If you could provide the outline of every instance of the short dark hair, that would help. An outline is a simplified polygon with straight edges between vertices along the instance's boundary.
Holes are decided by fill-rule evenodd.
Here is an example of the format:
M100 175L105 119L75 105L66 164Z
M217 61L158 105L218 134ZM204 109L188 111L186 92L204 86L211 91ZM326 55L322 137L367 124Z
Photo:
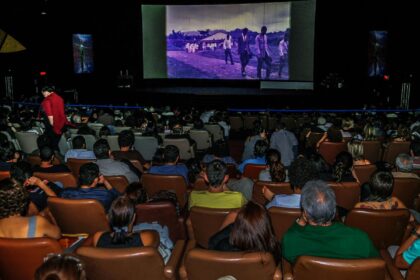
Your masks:
M51 147L47 146L45 146L40 149L40 155L41 161L45 162L47 161L51 161L54 155L54 151Z
M214 143L213 144L212 150L214 155L217 157L221 158L229 156L229 149L228 144L225 140L221 139L219 140L218 140Z
M194 129L202 129L204 128L204 124L202 120L200 118L196 118L198 119L195 119L193 126Z
M331 126L327 131L327 137L330 142L332 142L337 143L342 142L343 138L342 136L342 132L334 126Z
M33 172L31 166L28 162L21 161L16 163L12 164L10 171L10 177L20 184L23 185L26 180L33 176Z
M37 145L39 150L40 150L45 146L51 146L52 142L50 137L46 134L41 134L43 135L39 135L36 141L37 141Z
M210 187L216 187L220 186L223 182L226 174L227 174L227 167L225 163L223 161L219 160L213 160L213 161L209 163L207 167L206 172Z
M85 147L86 147L86 142L84 137L80 135L77 136L72 139L72 145L73 149L81 149Z
M300 157L293 161L289 169L289 178L292 189L297 188L295 187L302 188L309 181L319 179L319 174L315 167L315 166L312 162L305 158L301 157Z
M109 158L109 154L110 148L108 141L105 139L100 139L96 141L93 147L93 150L95 155L97 159L105 159Z
M15 149L15 148L11 142L5 142L4 145L0 145L0 161L2 162L6 162L10 160L14 159L16 150Z
M129 198L136 204L144 203L147 202L148 198L147 194L145 190L140 182L133 182L127 186L125 193L125 195Z
M368 199L368 201L385 201L391 198L393 192L394 180L392 173L387 171L377 171L371 176L370 181L370 189L371 193Z
M165 163L171 163L176 161L179 156L179 151L178 147L177 147L173 145L167 145L164 150L163 158Z
M420 156L420 142L416 141L412 141L411 144L411 151L412 151L414 156Z
M79 173L79 182L80 186L82 186L91 185L94 181L95 179L99 177L99 168L97 164L92 162L88 162L90 163L83 164L80 168Z
M267 27L266 26L262 26L261 29L261 33L263 33L267 31Z
M132 147L134 144L135 138L134 133L130 130L125 130L121 131L118 137L118 143L120 147Z
M336 199L334 191L328 186L326 182L319 180L315 180L313 181L308 181L305 185L302 190L301 197L301 206L310 221L318 225L322 225L331 221L335 218L336 210Z
M254 150L254 156L257 157L261 157L265 156L266 152L269 147L268 143L264 140L259 140L255 143Z
M43 87L42 86L41 92L46 92L44 91L53 92L56 90L55 86L51 85L47 85Z

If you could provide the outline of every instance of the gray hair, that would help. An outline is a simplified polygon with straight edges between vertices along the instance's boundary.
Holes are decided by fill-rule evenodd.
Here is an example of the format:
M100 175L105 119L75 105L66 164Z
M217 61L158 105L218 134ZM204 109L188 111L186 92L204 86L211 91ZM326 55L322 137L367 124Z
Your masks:
M413 161L411 157L408 154L402 153L398 155L395 160L395 164L397 167L399 171L406 172L411 172L413 169Z
M301 197L301 206L306 213L308 219L312 222L318 225L324 224L331 221L335 218L336 210L336 199L334 191L328 186L326 182L319 180L313 180L307 182L302 190Z

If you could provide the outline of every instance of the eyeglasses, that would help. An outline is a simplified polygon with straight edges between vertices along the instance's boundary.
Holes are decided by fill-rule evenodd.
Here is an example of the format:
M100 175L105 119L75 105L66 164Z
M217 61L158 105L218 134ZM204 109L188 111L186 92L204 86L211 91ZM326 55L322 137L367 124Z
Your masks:
M80 272L84 271L84 266L80 259L74 256L65 254L61 254L49 253L44 259L44 263L48 262L49 261L56 261L69 262L74 264L77 268L78 272Z

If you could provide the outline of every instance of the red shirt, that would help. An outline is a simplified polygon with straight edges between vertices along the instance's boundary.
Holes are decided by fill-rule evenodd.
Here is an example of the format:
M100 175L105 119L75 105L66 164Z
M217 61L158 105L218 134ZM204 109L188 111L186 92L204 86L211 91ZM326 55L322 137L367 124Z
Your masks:
M47 116L52 116L53 118L53 130L55 134L61 135L62 133L62 129L67 122L67 121L64 110L64 102L62 98L54 92L49 95L50 96L45 97L41 104L43 110Z

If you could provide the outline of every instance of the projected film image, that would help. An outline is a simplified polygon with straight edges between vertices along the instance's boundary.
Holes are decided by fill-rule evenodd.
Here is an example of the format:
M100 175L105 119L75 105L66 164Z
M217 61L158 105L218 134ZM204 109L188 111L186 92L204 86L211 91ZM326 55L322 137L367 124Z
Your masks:
M74 69L74 73L78 74L87 73L92 73L94 69L93 55L93 51L92 34L73 34L73 49Z
M279 3L267 3L231 5L187 5L167 6L166 13L167 68L169 78L225 79L246 79L289 80L289 61L288 57L290 30L290 2L281 2Z

